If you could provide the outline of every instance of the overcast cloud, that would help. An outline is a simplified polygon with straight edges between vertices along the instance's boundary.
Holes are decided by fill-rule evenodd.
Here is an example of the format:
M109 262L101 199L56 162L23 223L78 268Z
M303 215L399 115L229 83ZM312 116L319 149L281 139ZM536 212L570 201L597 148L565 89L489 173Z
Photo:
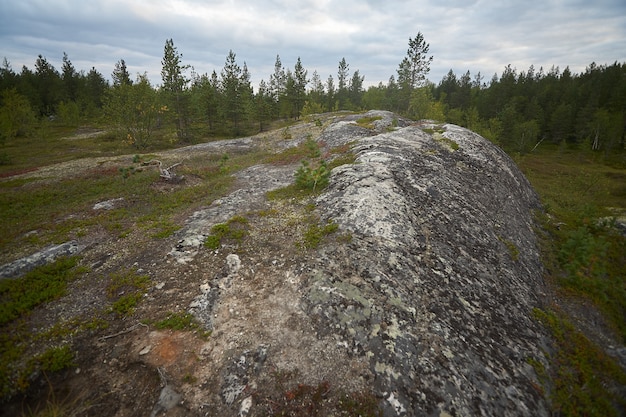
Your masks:
M299 55L310 76L316 69L324 82L330 74L336 79L338 62L345 56L351 73L358 69L367 86L387 82L406 53L409 38L422 32L434 58L428 78L437 84L451 68L459 77L469 70L473 76L480 71L487 81L509 64L524 72L531 65L549 70L551 66L568 67L575 73L583 72L590 63L609 64L626 61L626 1L620 0L308 0L0 0L0 58L5 57L17 73L25 65L31 69L40 53L60 71L64 51L76 69L87 71L94 67L109 79L115 63L123 58L132 74L147 72L152 84L160 84L161 62L165 40L171 38L183 58L183 64L192 65L197 73L220 72L230 49L234 51L239 65L247 64L255 89L261 79L268 80L278 54L284 67L292 69Z

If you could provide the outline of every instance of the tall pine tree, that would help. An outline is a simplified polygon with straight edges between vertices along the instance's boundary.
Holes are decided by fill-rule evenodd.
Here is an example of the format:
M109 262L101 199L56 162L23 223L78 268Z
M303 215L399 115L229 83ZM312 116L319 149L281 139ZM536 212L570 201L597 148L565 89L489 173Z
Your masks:
M174 45L173 41L170 37L165 43L161 74L163 83L162 88L165 98L167 104L176 126L176 131L179 141L188 142L191 140L190 127L190 117L189 98L187 92L187 86L190 80L186 77L184 73L190 66L181 64L182 56Z

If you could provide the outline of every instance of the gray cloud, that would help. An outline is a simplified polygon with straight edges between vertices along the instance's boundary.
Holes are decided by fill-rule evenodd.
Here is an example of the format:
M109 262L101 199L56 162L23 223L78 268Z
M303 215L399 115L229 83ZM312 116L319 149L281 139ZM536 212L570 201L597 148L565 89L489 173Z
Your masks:
M198 73L220 72L229 50L233 49L241 66L246 61L255 84L272 74L276 54L280 55L284 66L292 68L299 55L310 75L316 69L323 81L330 75L336 76L338 62L344 56L352 71L359 70L367 85L387 82L406 53L409 38L422 31L434 58L429 78L437 84L451 68L458 76L469 70L474 74L479 71L488 79L509 64L523 71L531 65L548 69L553 65L580 73L591 61L600 64L626 61L626 4L621 0L565 0L490 1L486 0L427 0L423 1L329 0L301 1L287 0L101 0L88 2L80 0L23 0L19 2L2 2L0 8L0 54L8 59L17 72L25 65L32 69L39 53L59 69L65 51L76 68L88 71L93 65L108 78L118 59L124 59L132 72L146 72L154 84L160 84L160 68L165 40L171 38L183 57L183 63L192 65Z

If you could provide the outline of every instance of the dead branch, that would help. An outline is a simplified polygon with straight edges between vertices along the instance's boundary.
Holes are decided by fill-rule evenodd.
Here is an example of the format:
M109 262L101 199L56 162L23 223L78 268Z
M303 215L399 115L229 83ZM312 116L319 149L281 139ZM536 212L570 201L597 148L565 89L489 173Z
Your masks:
M99 341L103 341L112 338L117 337L124 334L132 332L140 326L144 326L148 330L150 329L149 328L146 324L142 323L136 323L136 324L128 328L117 333L103 336L98 339Z
M172 170L176 167L182 164L182 162L177 163L170 166L164 169L163 163L159 160L152 160L143 164L144 165L158 165L160 173L160 177L168 181L177 181L175 182L181 181L184 177L175 174Z

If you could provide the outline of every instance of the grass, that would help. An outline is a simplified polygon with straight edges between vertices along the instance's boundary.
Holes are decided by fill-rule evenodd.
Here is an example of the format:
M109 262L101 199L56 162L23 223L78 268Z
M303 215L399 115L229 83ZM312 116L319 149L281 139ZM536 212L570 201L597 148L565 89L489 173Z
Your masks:
M144 291L148 288L151 279L146 275L140 275L133 268L119 273L113 274L109 277L110 281L106 289L108 298L113 301L110 310L118 316L124 316L132 314L134 310L139 303L143 296Z
M165 318L155 323L154 324L155 328L162 330L166 329L182 331L193 331L199 333L202 338L207 339L211 335L210 331L204 329L200 322L192 314L185 312L177 312L179 313L169 312Z
M607 208L612 207L626 209L626 165L618 167L605 164L602 155L591 152L574 149L566 149L542 144L535 152L515 157L517 163L539 193L547 211L554 215L561 221L571 226L582 220L581 216L585 217L607 215L611 214Z
M380 116L368 116L357 119L356 122L359 126L369 129L374 129L375 127L374 122L378 120L381 120L383 118Z
M511 241L500 236L498 236L498 239L506 246L510 256L513 261L518 261L519 259L519 250L515 244Z
M618 386L626 386L626 373L613 359L609 357L597 346L575 329L573 325L562 316L553 312L546 312L536 309L534 313L536 318L550 330L556 342L556 348L551 361L557 365L553 375L549 376L536 362L532 363L540 376L551 378L550 397L555 415L570 416L620 416L619 409L626 410L626 399L622 398L617 389Z
M66 241L88 233L95 228L101 227L122 237L126 236L137 226L148 231L149 235L156 238L167 238L182 226L171 218L184 210L208 204L214 199L227 193L233 182L228 170L253 164L255 159L249 156L234 156L229 158L226 169L220 169L221 160L209 161L198 158L186 160L180 170L181 175L195 179L193 185L182 185L165 192L155 185L161 182L157 170L138 166L134 173L126 178L114 167L95 167L85 175L56 181L11 180L0 183L0 209L4 214L4 221L0 225L0 253L16 246L38 246ZM97 202L115 198L124 198L124 203L114 210L92 210L93 205Z
M30 137L21 137L9 140L3 145L3 150L7 155L9 163L0 166L0 178L13 173L27 171L34 168L77 159L91 157L114 156L133 152L137 150L125 144L124 138L117 137L111 133L107 133L89 138L75 139L70 138L84 130L97 130L99 126L77 128L64 126L58 123L46 121L42 121L36 133ZM156 132L150 150L155 151L173 148L177 145L168 140L162 132Z
M176 172L192 180L165 191L158 186L161 182L157 169L142 164L157 157L155 153L131 156L135 150L111 135L106 135L84 139L68 139L76 130L44 122L45 128L32 138L20 138L6 143L3 148L10 156L11 164L0 166L0 210L3 214L3 220L0 224L0 259L10 260L16 247L30 252L46 244L59 243L85 235L97 228L103 228L123 239L135 230L145 231L152 238L167 238L182 226L175 218L181 211L209 204L213 200L227 193L233 182L230 173L262 161L268 155L261 151L244 154L199 156L185 159ZM122 156L110 162L95 165L80 175L68 175L64 178L27 178L1 179L11 175L32 171L45 165L94 156ZM113 210L92 210L94 203L115 198L124 198L124 204ZM173 148L174 144L156 137L151 151ZM163 161L167 164L182 161Z
M140 233L150 239L166 238L181 227L180 214L210 203L228 192L233 182L232 172L257 163L267 156L262 151L243 154L190 156L176 170L188 181L172 186L162 182L156 169L142 164L158 157L154 154L133 155L134 150L111 136L74 140L64 139L76 131L49 124L39 137L23 138L6 144L2 149L8 156L8 164L0 166L0 211L4 220L0 223L0 257L10 261L16 256L16 249L26 252L34 251L49 243L58 243L103 230L121 239L133 233ZM27 389L34 375L43 371L53 371L71 365L71 346L65 342L82 333L98 331L108 326L108 321L96 318L76 317L59 321L49 328L33 329L29 319L32 310L64 295L68 283L85 271L77 266L77 260L69 258L36 270L19 279L0 280L0 398L6 398ZM107 320L122 319L133 313L143 297L150 280L132 269L108 276L107 296L110 301L108 311L95 311L96 317L108 312ZM120 156L105 163L94 162L92 167L79 173L69 172L61 178L8 178L12 175L34 171L40 166L94 156ZM101 201L121 198L122 202L113 210L93 210L93 205ZM173 147L172 143L156 143L151 151ZM173 164L180 161L162 161Z
M436 141L443 144L449 149L452 151L456 151L460 148L459 144L455 141L442 135L435 132L434 137L435 141Z
M43 371L56 372L68 368L76 366L74 359L74 354L68 345L64 345L62 346L54 347L47 350L42 354L37 356L35 359L39 364L40 369Z
M302 241L302 246L308 249L314 249L318 248L320 244L326 236L330 235L334 233L338 230L338 225L331 221L330 221L323 225L320 225L316 223L310 224L304 233Z
M78 258L72 257L70 258L62 258L51 264L43 266L32 271L20 278L6 279L0 279L0 326L4 326L14 320L27 314L39 305L61 297L66 294L67 284L82 273L87 271L83 268L77 267Z
M542 223L544 261L550 273L550 280L557 284L560 289L568 294L586 298L594 302L605 315L624 343L626 339L626 254L626 239L611 226L611 222L603 219L614 214L615 210L626 213L626 170L605 165L599 155L589 152L547 147L536 152L519 157L517 162L540 196L548 216L540 219Z
M542 146L534 152L516 157L516 161L539 194L545 209L545 214L538 214L540 228L536 230L540 241L547 281L564 297L579 297L591 301L602 313L622 343L626 343L626 238L618 233L607 218L616 213L626 213L626 167L607 164L601 155L583 150L552 146ZM563 315L557 312L535 310L535 317L552 332L555 346L551 358L551 370L550 374L534 361L535 368L542 379L555 414L562 416L620 416L626 409L626 403L614 388L626 386L626 374L614 361L576 329Z
M291 163L302 162L295 174L295 180L293 184L265 193L269 201L280 199L301 199L320 194L329 182L331 170L336 167L347 164L351 164L355 162L356 157L351 151L352 143L347 144L330 149L325 155L321 155L320 146L310 138L297 148L293 148L271 158L274 163L281 163L277 161L287 161Z
M346 144L329 150L326 155L322 155L319 144L308 138L298 155L301 157L301 165L295 174L295 180L293 184L267 192L266 197L269 201L282 200L290 200L297 205L305 207L300 223L305 227L301 241L297 243L303 249L316 249L326 237L338 231L338 225L330 220L324 225L319 224L319 217L312 213L314 206L305 204L309 198L319 194L328 186L331 170L336 167L346 164L355 163L355 156L351 151L352 143ZM350 242L351 235L342 235L337 236L337 241ZM325 159L332 156L330 163ZM379 117L372 120L379 120Z
M26 325L26 320L33 310L41 305L61 297L66 294L68 283L87 271L78 265L78 258L60 258L55 263L40 267L20 278L0 280L0 399L26 389L30 384L32 375L42 371L57 371L73 365L73 354L68 345L62 343L63 338L69 334L69 330L48 331L45 339ZM33 347L44 347L43 352L37 352Z
M268 155L264 158L264 162L270 164L279 166L284 165L290 165L299 162L305 158L316 158L320 156L320 152L318 144L314 141L310 135L307 139L296 146L287 148L280 152L274 154Z
M199 325L192 314L188 313L174 313L170 312L165 319L155 323L155 327L160 330L166 329L179 330L186 330L197 329Z

